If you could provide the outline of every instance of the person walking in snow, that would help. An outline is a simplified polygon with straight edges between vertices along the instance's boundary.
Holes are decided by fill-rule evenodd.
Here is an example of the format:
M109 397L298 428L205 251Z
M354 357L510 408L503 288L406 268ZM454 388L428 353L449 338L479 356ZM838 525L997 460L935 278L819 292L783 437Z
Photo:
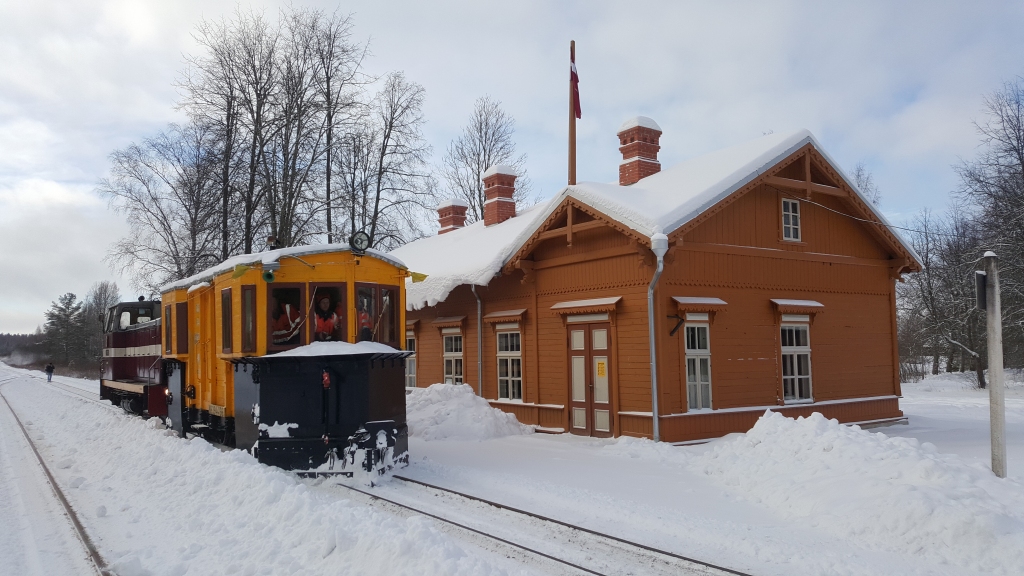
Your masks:
M55 368L51 361L45 367L45 371L47 375L47 381L50 382L52 381L52 376L54 372Z

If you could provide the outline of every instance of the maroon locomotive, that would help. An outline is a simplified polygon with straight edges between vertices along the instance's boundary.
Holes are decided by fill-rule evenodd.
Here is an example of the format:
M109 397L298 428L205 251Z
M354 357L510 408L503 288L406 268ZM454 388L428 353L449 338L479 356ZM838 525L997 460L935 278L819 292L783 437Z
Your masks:
M167 413L167 382L162 360L160 305L159 301L147 301L141 296L137 302L123 302L109 308L104 317L104 327L105 339L101 366L100 397L120 406L127 412L150 417L165 417Z

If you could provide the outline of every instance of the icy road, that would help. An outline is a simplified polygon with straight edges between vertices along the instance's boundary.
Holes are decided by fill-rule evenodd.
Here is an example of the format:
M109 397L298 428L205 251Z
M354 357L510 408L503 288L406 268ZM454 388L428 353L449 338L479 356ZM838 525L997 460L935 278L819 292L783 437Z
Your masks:
M473 396L467 387L437 386L409 395L412 463L400 475L749 574L1024 574L1024 393L1016 382L1007 396L1011 478L999 481L988 472L985 397L951 375L905 387L903 406L912 424L872 433L815 418L799 421L766 415L750 433L684 449L631 439L599 440L536 434ZM257 463L240 451L222 451L201 440L178 439L153 421L131 418L95 400L95 382L58 378L49 386L38 375L0 365L0 391L15 411L106 562L119 576L210 574L586 574L478 534L489 533L602 574L678 573L682 568L666 560L446 492L395 479L377 488L353 485L371 497L327 480L304 480ZM0 400L0 565L4 574L90 574L89 559L6 404ZM443 519L455 521L471 530L455 528Z

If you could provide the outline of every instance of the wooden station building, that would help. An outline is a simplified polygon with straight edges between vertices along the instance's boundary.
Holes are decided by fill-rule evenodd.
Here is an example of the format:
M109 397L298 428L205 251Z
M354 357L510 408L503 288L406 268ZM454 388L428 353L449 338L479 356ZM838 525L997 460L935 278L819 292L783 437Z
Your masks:
M657 158L662 131L653 120L639 116L624 123L618 133L622 159L619 184L585 183L567 186L551 200L516 214L513 200L515 173L499 165L482 174L487 200L484 219L465 227L466 206L455 200L438 207L441 233L409 244L391 253L427 279L407 284L406 346L417 353L407 364L407 386L423 386L441 382L469 384L493 405L544 431L600 436L644 436L677 443L748 430L767 408L793 417L818 412L842 422L875 423L900 419L895 284L902 273L920 270L916 255L806 131L770 135L680 163L663 171ZM667 249L661 259L653 248Z

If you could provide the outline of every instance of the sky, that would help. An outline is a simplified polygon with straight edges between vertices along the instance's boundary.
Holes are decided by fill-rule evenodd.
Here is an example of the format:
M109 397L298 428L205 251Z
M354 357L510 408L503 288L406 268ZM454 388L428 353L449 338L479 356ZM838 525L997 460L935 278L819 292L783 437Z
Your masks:
M539 196L552 197L566 182L568 41L576 40L583 117L578 124L578 180L615 181L620 158L615 133L622 121L637 114L653 117L663 129L660 158L663 166L772 132L809 128L834 160L847 170L863 161L882 193L881 209L893 222L904 222L922 209L945 210L958 182L954 166L977 153L979 139L973 122L983 119L984 97L1024 73L1019 57L1024 51L1024 2L753 2L451 1L326 2L294 0L291 4L353 14L355 40L370 43L369 73L399 70L426 88L426 134L437 161L468 119L475 99L489 94L517 121L516 143ZM35 331L50 303L67 291L83 296L96 281L116 280L126 300L138 295L105 258L113 242L133 232L94 190L109 170L109 153L154 134L180 117L176 84L186 55L199 51L192 34L201 20L227 18L237 9L277 12L284 2L166 1L0 1L0 333Z

